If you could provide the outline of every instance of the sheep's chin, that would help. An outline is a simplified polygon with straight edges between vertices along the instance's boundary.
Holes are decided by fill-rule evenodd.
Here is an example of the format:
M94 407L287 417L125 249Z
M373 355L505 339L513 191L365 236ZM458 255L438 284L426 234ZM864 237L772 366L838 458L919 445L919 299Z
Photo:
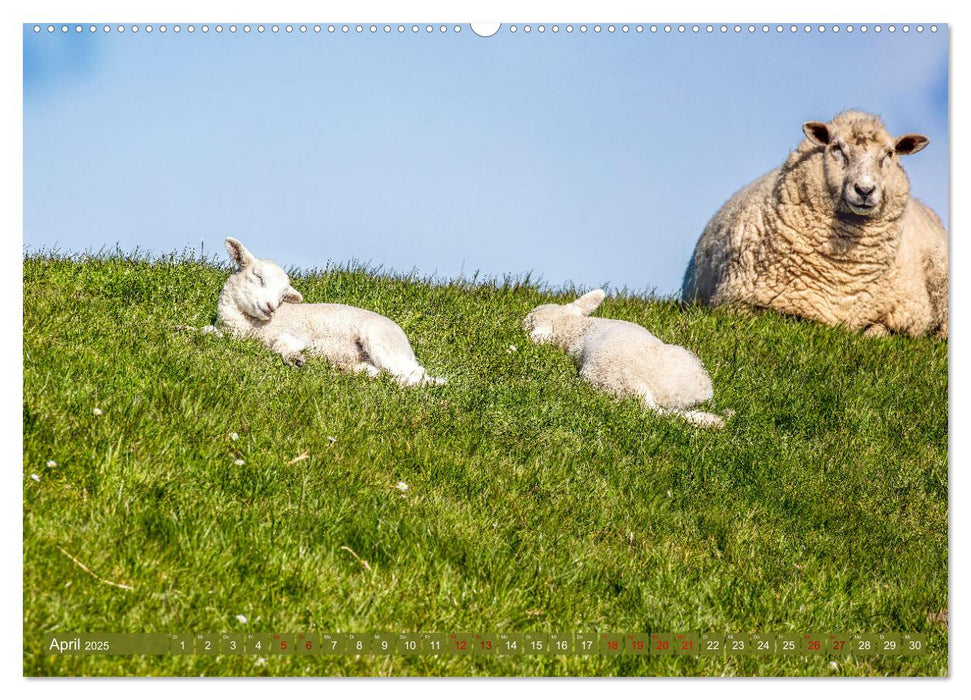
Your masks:
M876 216L881 210L881 206L883 201L882 197L878 198L876 201L869 205L864 205L863 203L853 201L852 195L844 195L841 199L840 204L843 211L858 217L868 218Z
M872 217L878 210L878 205L866 206L866 207L858 205L848 201L846 201L847 208L854 214L861 217Z

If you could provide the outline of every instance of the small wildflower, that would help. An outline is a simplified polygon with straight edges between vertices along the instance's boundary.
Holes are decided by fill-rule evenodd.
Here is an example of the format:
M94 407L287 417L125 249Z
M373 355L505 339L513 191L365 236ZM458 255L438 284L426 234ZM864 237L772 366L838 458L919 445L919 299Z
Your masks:
M38 482L40 481L40 476L34 473L30 475L30 478Z
M334 436L327 436L328 442L329 440L332 444L333 443L337 442L337 438Z
M517 352L517 347L514 345L510 344L506 350L507 354L511 354Z
M47 460L46 466L49 468L53 468L57 467L57 463L53 460L49 460L48 462Z
M235 432L230 432L229 435L230 440L235 441L239 439L239 434Z
M667 491L667 495L669 498L674 496L671 490L669 488Z
M237 459L233 462L235 466L244 466L246 462L242 459Z
M100 408L94 407L92 413L96 416L101 416L103 412Z
M266 658L262 657L258 657L255 662L256 667L257 666L264 666L268 663L267 662Z
M242 614L238 614L237 616L236 614L236 619L242 624L246 624L247 620L246 616Z
M396 489L403 493L407 491L409 487L408 484L403 481L399 481L396 486Z
M829 668L835 671L839 670L839 666L836 661L830 661L829 664Z

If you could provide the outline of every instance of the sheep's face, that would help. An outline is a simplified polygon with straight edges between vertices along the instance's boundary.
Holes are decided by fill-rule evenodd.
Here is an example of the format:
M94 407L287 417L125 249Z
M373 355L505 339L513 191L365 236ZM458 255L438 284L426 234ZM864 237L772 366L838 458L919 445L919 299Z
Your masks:
M893 139L876 117L860 113L849 112L837 116L831 123L807 122L803 127L804 133L812 143L823 148L823 166L826 185L837 212L868 218L879 217L886 213L889 205L901 209L909 192L909 182L900 162L900 156L916 153L929 143L923 135L910 134Z
M238 269L226 284L225 290L234 306L246 315L262 321L269 321L280 306L284 303L298 303L302 301L302 295L291 286L288 275L276 264L268 260L256 259L239 241L227 237L226 245L231 258L238 265Z
M569 326L569 320L589 315L600 305L605 297L605 291L597 289L582 296L567 305L547 304L536 307L524 320L523 326L531 341L538 345L555 341L557 327Z

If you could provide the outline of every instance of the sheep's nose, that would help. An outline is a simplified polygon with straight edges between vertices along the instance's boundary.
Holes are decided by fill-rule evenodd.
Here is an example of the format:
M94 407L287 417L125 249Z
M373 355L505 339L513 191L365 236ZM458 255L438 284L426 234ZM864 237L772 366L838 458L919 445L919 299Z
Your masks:
M854 188L857 194L864 200L865 200L873 193L877 186L873 185L862 186L859 184L855 184Z

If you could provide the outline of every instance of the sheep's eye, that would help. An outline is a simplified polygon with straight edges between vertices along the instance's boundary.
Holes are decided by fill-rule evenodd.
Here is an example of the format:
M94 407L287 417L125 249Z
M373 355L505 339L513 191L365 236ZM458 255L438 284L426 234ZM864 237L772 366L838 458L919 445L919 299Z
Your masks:
M894 151L888 151L885 155L883 159L883 164L884 166L888 165L892 162L893 152Z
M256 279L260 282L261 286L265 286L265 283L261 275L255 271L254 270L253 274Z
M839 160L845 160L846 158L845 154L842 149L838 144L834 144L832 150L833 156Z

